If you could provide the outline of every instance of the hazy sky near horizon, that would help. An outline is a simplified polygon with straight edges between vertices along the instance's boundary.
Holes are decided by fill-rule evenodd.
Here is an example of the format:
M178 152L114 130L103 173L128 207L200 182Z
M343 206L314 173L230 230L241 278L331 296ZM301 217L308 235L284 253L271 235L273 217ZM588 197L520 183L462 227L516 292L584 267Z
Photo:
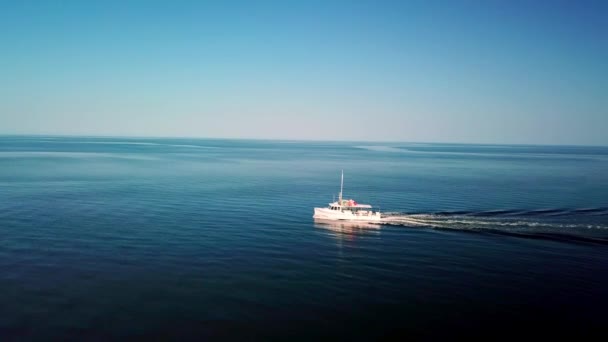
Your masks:
M288 139L567 144L608 145L608 1L334 1L0 1L0 134L60 134Z

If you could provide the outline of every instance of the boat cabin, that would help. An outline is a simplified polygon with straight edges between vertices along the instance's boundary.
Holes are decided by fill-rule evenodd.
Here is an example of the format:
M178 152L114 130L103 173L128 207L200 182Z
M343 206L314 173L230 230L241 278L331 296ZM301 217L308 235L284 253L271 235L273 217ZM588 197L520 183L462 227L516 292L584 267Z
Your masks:
M363 204L359 204L352 200L343 200L341 205L339 202L330 203L329 206L330 210L344 211L345 210L351 211L354 213L361 211L366 211L363 209L371 209L372 207L371 205Z

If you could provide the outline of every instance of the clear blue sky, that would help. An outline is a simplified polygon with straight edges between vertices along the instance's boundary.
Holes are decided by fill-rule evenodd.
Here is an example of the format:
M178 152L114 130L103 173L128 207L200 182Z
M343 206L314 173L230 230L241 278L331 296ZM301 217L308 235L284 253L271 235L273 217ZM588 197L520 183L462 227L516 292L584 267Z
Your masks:
M59 134L345 140L385 140L394 141L571 144L608 145L608 1L307 1L46 1L0 1L0 134Z

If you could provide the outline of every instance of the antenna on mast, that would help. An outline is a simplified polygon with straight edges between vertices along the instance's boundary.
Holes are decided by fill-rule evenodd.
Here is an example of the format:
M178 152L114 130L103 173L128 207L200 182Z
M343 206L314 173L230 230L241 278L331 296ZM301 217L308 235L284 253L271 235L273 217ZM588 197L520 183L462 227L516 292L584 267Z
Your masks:
M341 180L341 187L339 195L339 204L342 205L343 186L343 171L342 169Z

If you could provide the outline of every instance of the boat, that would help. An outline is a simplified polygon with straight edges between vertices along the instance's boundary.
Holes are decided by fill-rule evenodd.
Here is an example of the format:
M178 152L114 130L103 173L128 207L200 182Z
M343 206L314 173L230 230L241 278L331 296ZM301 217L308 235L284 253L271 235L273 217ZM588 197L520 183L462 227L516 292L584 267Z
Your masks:
M362 222L374 222L379 223L381 220L381 215L379 211L373 211L371 205L367 204L361 204L352 199L343 199L343 186L344 174L342 170L340 191L338 201L332 202L325 208L314 208L314 213L313 218L327 220L338 220Z

